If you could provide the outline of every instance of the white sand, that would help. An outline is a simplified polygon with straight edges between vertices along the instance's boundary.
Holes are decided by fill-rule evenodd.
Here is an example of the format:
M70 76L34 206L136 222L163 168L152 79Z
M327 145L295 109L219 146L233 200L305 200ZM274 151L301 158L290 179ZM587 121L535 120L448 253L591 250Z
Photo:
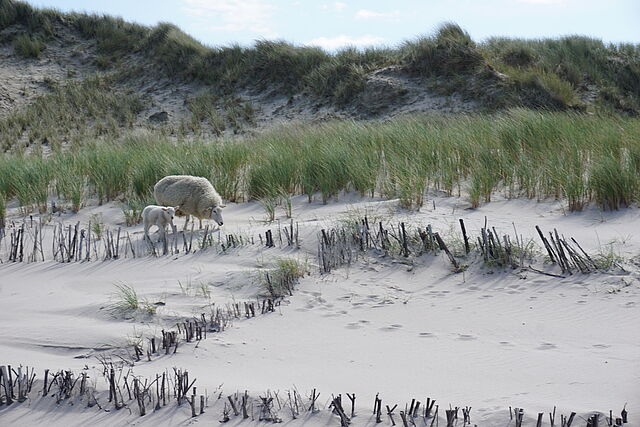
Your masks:
M319 275L316 263L317 231L342 218L366 213L371 217L394 217L394 222L429 223L446 236L459 235L457 220L464 217L469 233L476 236L486 217L501 232L513 234L513 221L521 234L537 239L534 224L575 237L590 254L611 249L629 260L640 253L640 211L635 208L605 214L593 208L582 213L565 215L560 204L517 200L493 202L476 210L466 210L462 199L435 197L418 213L398 211L394 202L348 196L327 205L307 204L304 197L294 198L294 217L300 224L301 250L249 246L218 255L214 249L190 255L63 264L55 262L6 263L5 242L0 249L4 263L0 265L0 364L36 366L39 379L44 369L80 369L99 365L95 356L127 345L128 336L153 334L183 318L205 312L212 301L219 305L256 298L256 272L278 257L295 257L310 262L311 275L302 279L295 293L274 313L238 321L221 334L211 334L199 344L181 344L177 354L135 364L134 372L147 377L174 367L187 368L201 390L213 391L223 382L224 395L245 389L254 394L296 387L304 396L315 387L322 393L319 403L325 408L331 394L356 392L359 416L354 419L355 425L376 424L370 413L377 391L387 405L432 397L444 406L472 406L471 421L480 425L509 425L509 406L524 407L527 419L558 406L558 414L574 411L585 416L594 411L619 413L625 402L633 425L640 403L640 273L631 261L624 262L625 271L576 275L561 279L530 272L485 267L472 258L467 272L453 274L445 257L425 255L410 262L373 255L326 275ZM27 402L0 408L0 425L87 425L124 425L136 422L151 425L178 425L191 423L188 405L178 408L173 405L139 419L136 408L110 413L80 406L58 405L34 392ZM166 302L154 316L115 317L105 309L112 301L117 282L132 285L143 299ZM264 215L258 203L231 205L225 209L225 231L253 235L275 226L262 223ZM118 206L113 203L56 218L65 222L86 221L92 213L100 212L108 225L115 226L123 220ZM338 425L339 420L326 409L296 422ZM223 404L211 397L210 406L199 422L219 422ZM140 239L141 225L127 229ZM546 270L560 274L558 266L541 266ZM211 293L203 295L201 284ZM11 219L19 219L14 208Z

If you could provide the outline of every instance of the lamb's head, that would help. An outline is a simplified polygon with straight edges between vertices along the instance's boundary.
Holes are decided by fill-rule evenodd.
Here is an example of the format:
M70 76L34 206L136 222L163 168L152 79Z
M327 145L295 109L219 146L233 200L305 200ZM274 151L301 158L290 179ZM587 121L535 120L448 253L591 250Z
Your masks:
M224 205L219 205L217 206L213 206L207 209L207 213L210 218L216 222L219 226L223 226L222 208L224 208Z
M175 207L163 207L162 209L162 213L164 218L169 224L173 224L173 220L175 216L175 213L178 208L179 207L173 208Z

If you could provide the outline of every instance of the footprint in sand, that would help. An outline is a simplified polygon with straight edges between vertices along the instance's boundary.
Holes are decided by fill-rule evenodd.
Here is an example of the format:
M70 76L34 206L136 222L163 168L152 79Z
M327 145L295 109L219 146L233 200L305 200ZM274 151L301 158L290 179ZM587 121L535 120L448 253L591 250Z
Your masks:
M321 294L320 292L310 291L301 291L302 294L309 295L317 297L321 296Z
M507 341L501 341L498 343L504 346L513 346L513 344Z
M580 304L585 304L588 302L584 300L579 300L575 303Z
M556 344L544 342L546 343L542 343L539 347L536 348L539 350L548 350L555 349L558 347L555 345Z
M383 327L378 330L386 332L391 332L396 331L403 327L402 325L398 324L393 324L386 327Z
M361 329L363 326L357 322L351 322L344 327L347 329Z
M422 332L418 335L422 338L435 338L435 335L433 333L429 332Z
M491 298L495 296L493 295L486 294L484 295L483 295L479 298L486 299Z
M342 316L340 315L342 314L333 312L334 313L331 313L323 314L322 317L329 318Z
M458 339L464 341L469 341L478 339L475 336L467 334L458 334Z
M602 344L595 344L591 346L594 348L603 349L604 349L612 347L610 345Z

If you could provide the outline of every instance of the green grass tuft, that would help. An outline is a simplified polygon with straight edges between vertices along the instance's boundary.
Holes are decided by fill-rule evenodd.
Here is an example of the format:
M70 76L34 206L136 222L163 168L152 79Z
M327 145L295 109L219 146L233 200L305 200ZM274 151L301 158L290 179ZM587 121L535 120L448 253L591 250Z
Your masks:
M292 295L293 289L298 280L306 275L309 271L308 265L293 258L281 258L276 260L272 269L264 274L262 278L262 287L267 291L269 296L273 298L283 297L287 295Z
M36 36L31 36L27 34L20 34L15 37L13 45L15 53L25 58L40 58L42 50L45 48L45 44Z

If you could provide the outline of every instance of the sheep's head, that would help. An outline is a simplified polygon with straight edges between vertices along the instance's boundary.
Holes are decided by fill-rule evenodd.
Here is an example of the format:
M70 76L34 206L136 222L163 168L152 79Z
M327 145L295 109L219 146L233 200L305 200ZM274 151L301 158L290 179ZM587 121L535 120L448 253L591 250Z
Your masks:
M224 205L219 205L221 206L215 206L211 207L211 213L210 218L214 220L219 226L223 226L222 207L223 209Z

